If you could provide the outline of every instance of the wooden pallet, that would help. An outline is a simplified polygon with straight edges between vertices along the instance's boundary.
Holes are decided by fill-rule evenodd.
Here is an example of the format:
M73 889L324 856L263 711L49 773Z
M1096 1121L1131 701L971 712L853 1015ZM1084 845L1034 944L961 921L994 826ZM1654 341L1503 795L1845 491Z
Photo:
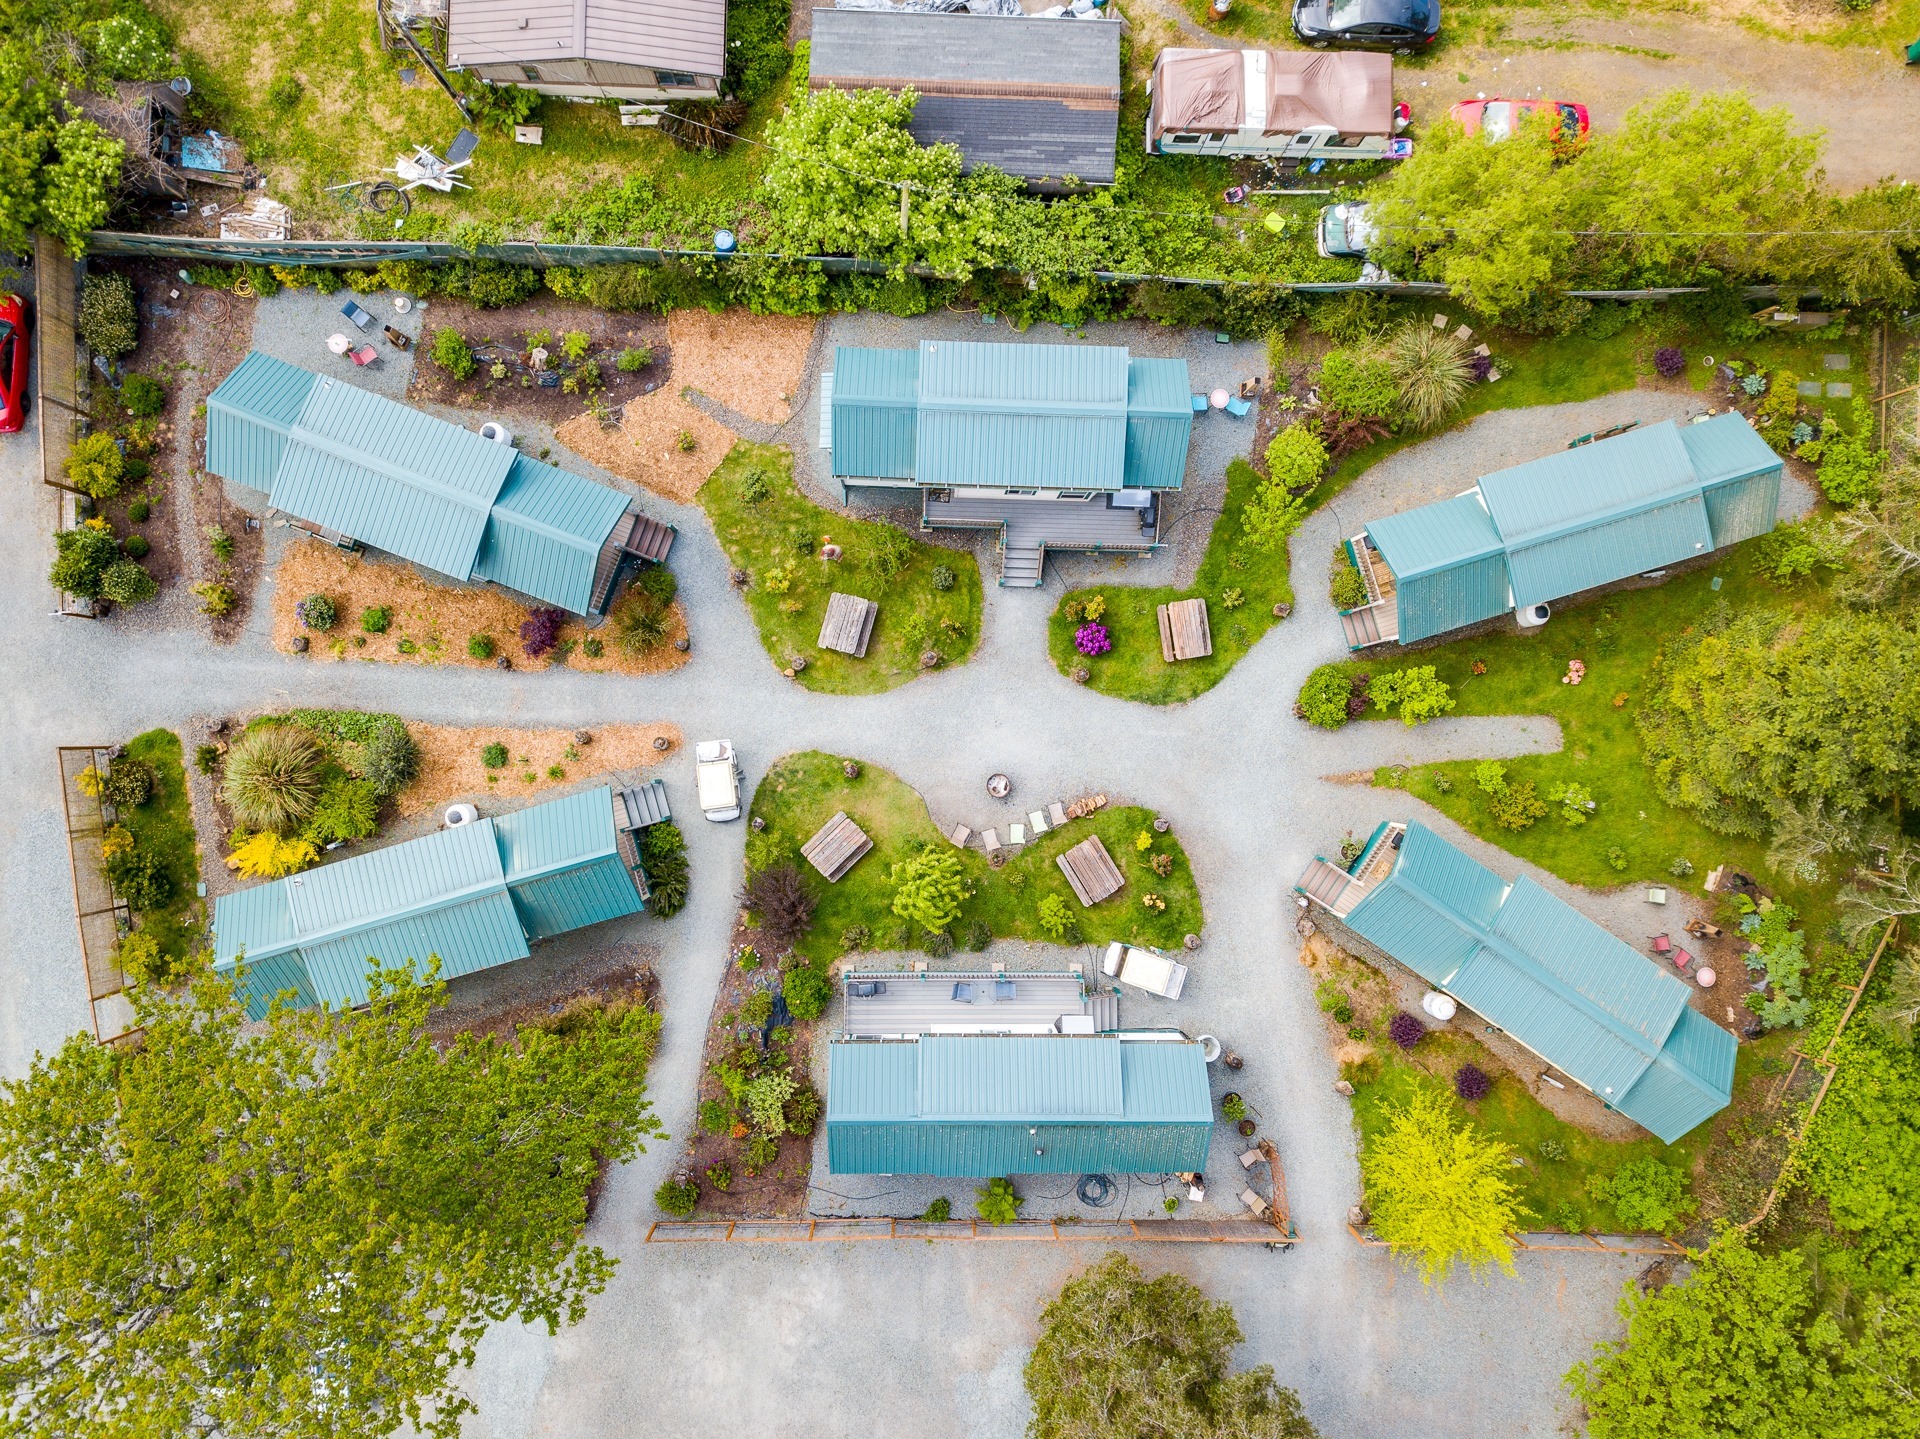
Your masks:
M844 812L837 812L802 848L802 855L829 883L836 882L848 872L855 862L873 848L872 842Z
M876 601L835 592L830 597L817 642L818 647L864 658L878 610Z

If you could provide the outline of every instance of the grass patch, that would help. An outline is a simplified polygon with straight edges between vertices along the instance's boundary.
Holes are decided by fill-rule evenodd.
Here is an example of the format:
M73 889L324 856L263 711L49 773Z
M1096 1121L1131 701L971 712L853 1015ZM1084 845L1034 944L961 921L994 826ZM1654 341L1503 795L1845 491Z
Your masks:
M925 845L951 846L935 828L919 793L879 766L865 766L857 781L844 777L844 757L810 751L787 756L772 766L755 793L750 813L767 825L750 843L769 858L801 864L819 899L812 929L794 948L816 962L840 955L845 930L862 925L870 934L867 948L918 948L923 937L892 911L891 866ZM1198 889L1182 847L1174 834L1155 835L1150 851L1136 849L1136 835L1150 831L1152 812L1135 806L1111 806L1041 837L996 871L978 849L958 850L974 892L950 932L957 945L966 945L974 925L984 925L993 937L1045 941L1035 917L1040 898L1051 893L1067 899L1084 943L1116 940L1177 951L1186 933L1201 933L1203 914ZM873 841L873 848L837 884L827 884L799 859L799 848L837 811L845 811ZM1079 906L1054 860L1057 855L1097 833L1127 880L1121 891L1089 909ZM1152 854L1172 855L1172 873L1161 878L1149 866ZM1149 910L1141 901L1150 892L1166 900L1165 911Z
M188 958L204 947L204 905L197 895L200 878L198 847L185 777L181 741L173 731L155 728L127 742L127 755L151 765L155 776L154 792L147 803L121 813L121 821L133 835L136 848L157 856L172 883L172 898L164 909L141 912L140 928L157 940L163 953L176 958Z
M1079 589L1065 595L1049 621L1049 649L1055 665L1064 675L1083 665L1090 671L1089 686L1102 693L1153 704L1171 704L1191 699L1216 685L1277 621L1273 607L1293 600L1286 554L1239 549L1240 513L1263 482L1247 461L1237 458L1228 465L1226 498L1192 588L1116 586ZM1156 611L1159 605L1197 596L1207 600L1214 651L1209 657L1169 663L1162 658ZM1106 653L1089 659L1074 647L1076 624L1066 618L1066 605L1097 594L1105 597L1108 606L1100 622L1107 626L1114 646ZM1228 610L1222 596L1237 587L1243 602Z
M1598 808L1584 825L1562 822L1557 805L1526 829L1513 831L1494 824L1469 760L1376 771L1375 785L1401 788L1451 817L1469 831L1571 882L1596 889L1647 881L1700 893L1707 871L1721 862L1757 876L1765 874L1765 842L1710 831L1692 812L1665 803L1645 762L1634 718L1669 640L1689 632L1720 605L1807 614L1827 604L1825 590L1809 584L1785 593L1756 573L1756 548L1751 542L1728 553L1714 566L1644 590L1606 595L1555 615L1540 631L1471 637L1401 658L1350 661L1351 669L1378 672L1402 664L1432 664L1456 696L1455 716L1541 714L1557 719L1564 734L1562 752L1506 759L1508 783L1533 781L1542 800L1556 784L1573 781L1590 790ZM1815 932L1832 914L1831 889L1807 890L1776 874L1769 878ZM1586 678L1578 687L1559 682L1575 657L1586 663ZM1669 867L1683 857L1695 866L1692 877L1674 876ZM1368 719L1392 718L1370 709Z
M740 441L697 494L732 565L752 576L743 594L771 659L784 670L796 655L807 662L795 679L812 690L831 693L872 693L894 688L920 674L923 651L937 651L945 664L965 661L978 643L982 616L981 580L972 554L935 547L905 536L906 559L896 575L884 580L870 569L870 558L888 542L899 544L903 531L881 522L855 520L823 508L802 495L791 478L791 454L785 448ZM881 606L865 659L818 648L816 643L831 591L877 600ZM843 559L828 563L816 553L828 536L843 548ZM951 576L950 588L937 589L938 570Z

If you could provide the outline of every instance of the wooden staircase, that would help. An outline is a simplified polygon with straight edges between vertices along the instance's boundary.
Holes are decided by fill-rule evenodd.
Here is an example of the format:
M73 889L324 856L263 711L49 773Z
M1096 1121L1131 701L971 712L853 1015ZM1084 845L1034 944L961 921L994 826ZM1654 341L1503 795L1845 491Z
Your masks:
M1345 871L1323 859L1316 858L1297 882L1295 888L1324 907L1338 918L1350 913L1367 889Z
M632 517L635 522L623 543L625 554L655 563L665 563L677 532L675 527L635 513Z
M1041 585L1045 550L1044 546L1010 545L1002 551L1000 586L1012 588L1037 588Z
M1119 1026L1119 1001L1117 996L1109 991L1098 991L1090 997L1088 1003L1090 1016L1093 1018L1096 1032L1104 1034L1117 1030Z

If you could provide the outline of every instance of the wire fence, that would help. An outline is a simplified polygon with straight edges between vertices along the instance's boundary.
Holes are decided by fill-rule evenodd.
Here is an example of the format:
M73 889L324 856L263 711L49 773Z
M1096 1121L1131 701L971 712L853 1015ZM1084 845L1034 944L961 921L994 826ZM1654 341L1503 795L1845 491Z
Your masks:
M1562 1254L1686 1256L1685 1247L1660 1235L1648 1234L1623 1235L1550 1231L1513 1232L1507 1236L1516 1249L1529 1252ZM1388 1247L1388 1243L1369 1228L1348 1224L1348 1232L1358 1242L1369 1246Z
M103 1042L123 1037L132 1027L131 1007L122 996L127 982L117 960L118 942L130 927L131 917L127 903L116 895L104 869L103 841L112 818L105 801L81 788L80 775L90 767L103 774L108 769L110 750L108 746L59 746L56 755L60 779L78 929L96 1038Z

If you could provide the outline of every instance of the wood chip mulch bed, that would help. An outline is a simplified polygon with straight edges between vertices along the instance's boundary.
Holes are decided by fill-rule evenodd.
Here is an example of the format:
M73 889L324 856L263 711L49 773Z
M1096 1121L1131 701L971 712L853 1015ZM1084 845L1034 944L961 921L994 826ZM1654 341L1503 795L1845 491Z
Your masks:
M701 1191L695 1218L799 1218L805 1216L814 1139L789 1133L779 1137L777 1159L755 1176L747 1174L743 1156L746 1138L704 1133L696 1122L693 1136L676 1168L688 1170ZM761 950L759 931L749 925L744 911L737 915L729 946L729 958L704 1035L698 1101L726 1100L725 1090L713 1073L714 1062L727 1058L741 1043L731 1019L751 993L769 985L778 963L764 956L758 968L744 971L732 957L749 945ZM811 1083L808 1067L816 1028L823 1020L792 1022L788 1052L794 1057L793 1078L802 1086ZM707 1170L720 1162L730 1166L733 1178L727 1191L718 1191L707 1178ZM825 1122L823 1093L822 1108L817 1124Z
M600 773L648 768L672 756L683 742L679 729L671 724L611 725L585 731L551 728L458 727L409 722L406 727L420 749L416 779L397 795L394 806L402 817L419 814L462 798L483 799L497 795L519 800L559 786L577 786L581 780ZM510 762L499 770L489 770L481 759L485 748L494 742L506 746ZM663 751L654 745L661 737L669 742ZM555 766L563 772L557 776L548 773Z
M735 438L725 426L674 392L663 390L626 404L619 424L609 429L592 416L584 414L555 430L556 441L603 469L678 504L692 504L699 488L723 461ZM679 446L682 433L693 436L694 448L685 451Z
M538 658L525 656L519 629L531 611L497 587L436 584L403 560L348 553L317 539L290 542L276 567L272 600L274 647L292 654L296 638L308 639L307 658L318 661L361 660L498 669L502 656L514 670L537 670L557 664L582 672L639 675L666 672L686 663L691 655L675 646L688 635L685 614L677 601L669 607L666 636L653 649L632 655L618 644L612 623L590 631L581 620L570 620L561 628L558 648ZM300 601L316 593L332 599L338 616L330 632L305 630L295 610ZM373 607L390 609L389 627L383 634L366 633L361 615ZM468 641L478 634L493 639L493 655L482 659L468 654ZM604 651L598 659L587 654L583 642L590 636L600 640Z

